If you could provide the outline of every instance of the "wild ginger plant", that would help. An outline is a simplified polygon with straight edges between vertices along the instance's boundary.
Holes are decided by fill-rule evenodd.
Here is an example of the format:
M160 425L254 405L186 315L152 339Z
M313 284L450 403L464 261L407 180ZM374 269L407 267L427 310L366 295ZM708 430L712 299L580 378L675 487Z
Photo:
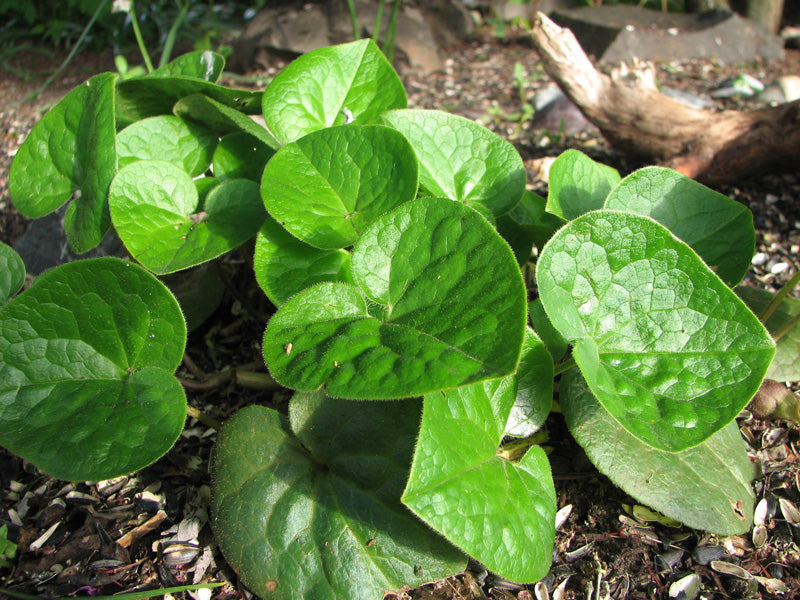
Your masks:
M777 348L760 320L733 291L747 270L756 244L751 214L745 207L666 168L645 168L626 177L571 150L554 163L547 200L526 191L523 162L512 145L471 120L437 111L408 109L401 81L372 41L364 40L307 53L286 67L262 94L220 86L222 59L208 52L187 55L145 77L119 80L112 74L98 75L72 91L40 121L18 152L10 173L10 192L19 211L38 218L69 202L64 227L73 250L88 251L113 227L132 259L86 259L48 270L21 294L25 267L9 247L0 247L4 263L0 317L0 443L56 478L96 481L141 469L161 457L178 438L186 416L186 395L174 375L184 351L187 327L179 303L159 277L203 265L255 238L255 280L276 307L263 336L263 356L273 378L294 392L286 415L264 406L246 406L220 430L211 463L213 528L224 555L250 589L263 598L364 599L463 570L468 554L507 578L531 583L547 574L552 556L556 497L547 454L533 440L554 405L554 377L560 376L558 402L571 432L598 468L638 501L690 526L722 534L744 533L753 521L752 468L734 419L758 389ZM779 347L779 357L798 352L796 326ZM511 438L523 438L522 457L498 449ZM798 377L783 357L784 377ZM261 112L265 126L250 118Z

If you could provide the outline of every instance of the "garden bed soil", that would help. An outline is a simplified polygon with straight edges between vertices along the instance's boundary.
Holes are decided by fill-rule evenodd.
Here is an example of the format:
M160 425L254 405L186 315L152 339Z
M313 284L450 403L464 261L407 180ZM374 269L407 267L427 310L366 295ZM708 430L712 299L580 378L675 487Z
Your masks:
M52 479L21 460L0 449L0 522L8 523L19 550L13 569L0 569L0 587L43 597L94 595L202 582L225 582L224 587L192 593L195 598L226 600L248 596L216 547L208 522L209 479L207 465L216 432L190 418L178 443L164 458L141 472L112 481L96 483L69 483ZM544 583L551 598L668 599L670 584L692 573L699 575L704 598L800 598L800 526L788 522L778 505L781 498L800 506L800 431L797 424L752 418L746 412L738 419L754 460L764 473L755 483L758 500L766 499L765 539L755 544L751 534L724 538L692 530L636 521L630 513L634 501L595 471L556 414L547 423L559 508L572 505L571 513L557 534L553 568ZM518 124L510 118L521 109L515 62L524 68L523 94L528 100L549 81L524 33L499 39L484 31L484 37L446 49L445 70L422 77L407 69L403 74L411 107L442 109L481 121L517 146L528 168L530 189L545 195L547 164L562 151L574 147L626 174L643 165L613 148L592 131L567 137L556 132L532 131L530 122ZM232 287L224 303L204 326L190 335L186 354L194 360L177 373L186 382L190 403L221 422L246 404L256 403L285 408L288 393L262 393L228 382L210 389L196 389L204 374L260 360L260 340L271 306L254 284L246 261L233 254L224 261ZM0 69L0 240L12 244L26 229L28 221L16 212L9 200L7 174L11 159L32 126L49 107L73 87L98 72L114 69L111 55L81 54L36 100L27 98L57 65L57 60L19 53L8 64L28 79ZM755 216L758 259L746 281L775 291L797 271L800 241L800 175L780 173L719 190L750 207ZM731 76L746 72L767 83L784 74L800 75L800 50L790 50L784 61L723 68L710 60L660 64L657 69L659 83L703 95ZM468 573L410 590L394 590L386 599L527 599L544 596L532 586L523 587L497 578L473 564ZM760 583L715 571L708 560L711 555L738 564L753 576L767 578ZM262 69L228 84L264 85L275 72ZM718 109L748 106L745 99L716 100Z

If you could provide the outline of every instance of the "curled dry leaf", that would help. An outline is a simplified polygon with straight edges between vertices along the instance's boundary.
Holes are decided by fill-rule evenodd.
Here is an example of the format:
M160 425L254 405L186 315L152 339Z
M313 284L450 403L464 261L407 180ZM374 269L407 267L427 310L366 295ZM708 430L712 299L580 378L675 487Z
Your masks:
M793 524L800 523L800 509L791 501L780 497L779 504L784 518L789 522Z
M800 422L800 401L795 394L782 383L769 379L765 379L749 406L753 415L760 419L781 419L794 422Z
M737 565L724 561L711 561L710 566L714 571L719 573L733 576L745 580L749 580L753 579L753 575L743 568Z

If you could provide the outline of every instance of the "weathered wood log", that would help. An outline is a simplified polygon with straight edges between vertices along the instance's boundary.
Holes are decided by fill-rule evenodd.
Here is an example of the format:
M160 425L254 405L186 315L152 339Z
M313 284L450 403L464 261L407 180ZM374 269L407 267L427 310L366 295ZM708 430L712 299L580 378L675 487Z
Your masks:
M675 169L708 185L723 185L748 177L785 170L800 172L800 100L773 107L749 111L728 110L717 112L692 108L659 92L653 79L639 73L632 85L629 74L619 70L609 76L597 70L583 51L572 32L559 27L544 14L538 13L531 35L548 74L616 149Z

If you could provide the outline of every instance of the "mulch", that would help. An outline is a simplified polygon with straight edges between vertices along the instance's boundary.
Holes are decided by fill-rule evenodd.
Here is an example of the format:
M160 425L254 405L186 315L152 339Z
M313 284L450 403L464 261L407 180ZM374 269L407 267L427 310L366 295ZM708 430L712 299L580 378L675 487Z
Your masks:
M800 598L800 525L787 517L786 502L800 505L800 431L797 424L776 420L758 420L746 411L738 418L753 461L761 465L763 476L754 482L762 524L758 534L725 537L638 520L629 511L635 502L594 469L567 432L562 418L555 414L549 421L551 455L559 507L572 506L558 532L552 571L539 586L520 586L487 573L474 563L466 574L387 595L386 599L478 599L579 598L653 599L670 597L670 585L692 573L700 577L705 598ZM250 598L217 549L209 525L208 502L210 492L207 466L216 431L190 417L177 444L163 459L138 473L104 482L66 482L52 479L26 462L0 449L0 523L9 526L9 537L20 546L12 569L0 569L0 587L42 597L87 596L196 583L225 582L224 587L188 593L196 600ZM524 34L500 39L488 36L447 49L445 70L433 74L403 73L411 106L446 110L481 121L517 146L528 168L530 189L546 196L546 162L567 148L577 148L627 174L642 164L610 146L595 132L569 136L532 129L530 122L517 123L510 118L521 109L519 85L512 76L517 62L526 72L522 93L528 99L549 81ZM259 361L264 321L256 316L269 310L262 293L251 284L246 263L234 255L225 264L237 286L207 323L190 335L187 353L192 360L179 370L191 404L221 422L242 406L253 403L286 406L287 393L264 394L229 381L207 389L197 383L229 366ZM32 76L29 82L0 69L0 240L11 244L28 225L9 202L6 176L12 156L45 108L90 75L113 67L109 56L82 55L38 100L16 103L37 86L55 61L15 54L16 66ZM758 233L758 258L747 282L776 291L800 266L800 177L796 174L770 175L719 190L752 208ZM658 82L703 95L732 75L747 72L768 83L780 74L800 74L800 51L789 51L784 62L731 67L704 61L657 65ZM710 556L743 567L749 579L714 570ZM747 104L741 100L717 100L718 110ZM267 79L275 72L266 69L250 74Z

